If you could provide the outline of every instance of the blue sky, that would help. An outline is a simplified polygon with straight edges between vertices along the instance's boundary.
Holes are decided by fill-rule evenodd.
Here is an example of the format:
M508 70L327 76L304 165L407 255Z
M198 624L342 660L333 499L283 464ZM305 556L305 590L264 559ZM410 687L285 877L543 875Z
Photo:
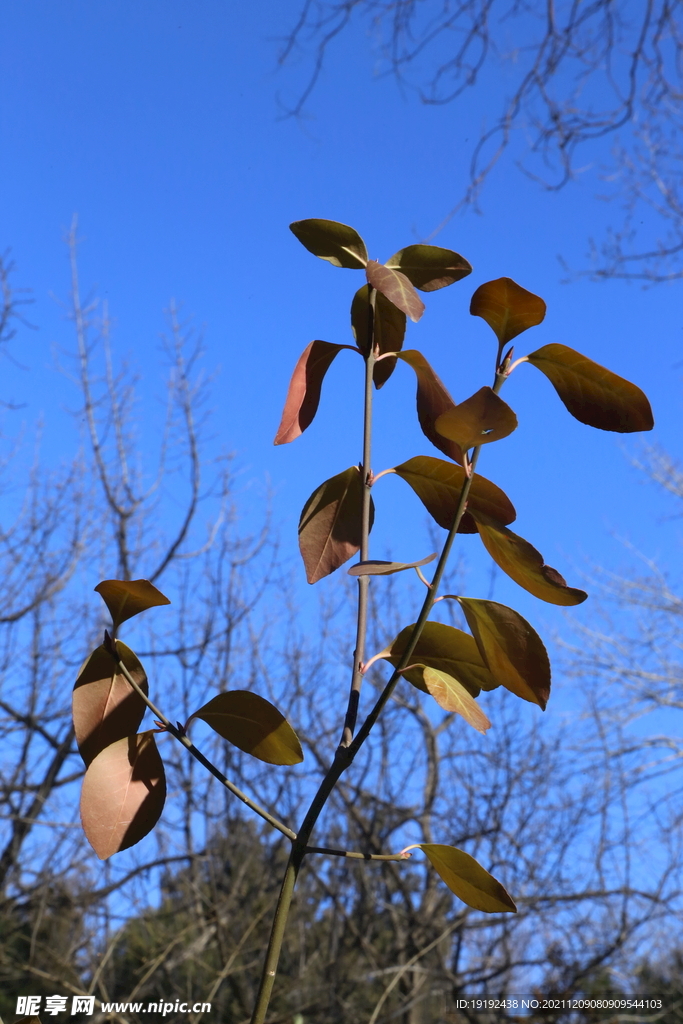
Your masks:
M251 5L165 0L50 3L28 0L0 8L0 247L10 246L18 268L16 282L34 289L30 317L39 331L22 330L12 348L26 371L4 362L2 398L25 404L20 412L5 415L6 432L43 417L50 426L44 448L51 459L66 458L74 444L74 424L63 410L76 400L54 367L52 347L69 345L69 328L58 300L68 292L68 269L63 234L76 212L81 226L81 280L110 302L116 352L136 359L149 400L160 392L157 357L164 310L174 297L205 331L207 367L219 370L213 389L215 443L236 452L242 485L259 495L271 483L287 554L296 557L296 524L303 502L320 481L359 461L361 362L343 353L326 381L320 413L310 430L291 446L272 448L289 377L300 351L314 338L349 343L348 307L362 274L333 268L307 253L287 230L290 220L323 216L352 224L364 236L372 257L384 260L400 247L428 236L456 201L465 179L469 145L498 109L495 81L457 107L426 108L373 72L374 56L361 26L340 37L302 120L282 118L282 102L295 97L306 70L305 57L278 72L279 41L297 17L298 1ZM485 323L468 316L469 296L480 283L506 274L547 300L546 323L519 339L518 355L551 341L571 345L643 387L652 400L657 426L650 438L676 454L680 451L682 341L679 284L646 291L624 282L563 284L559 254L574 268L584 267L588 240L620 215L615 207L598 201L600 151L593 153L578 181L560 193L544 193L506 162L496 170L483 197L483 213L454 217L435 241L463 253L475 267L471 278L427 298L427 314L409 330L407 345L421 348L459 401L490 381L495 340ZM641 439L593 431L570 418L543 377L526 365L514 374L504 395L520 416L517 434L483 452L479 470L505 489L518 509L517 529L575 584L592 561L617 568L632 560L620 539L676 570L680 565L680 527L669 506L629 465ZM377 398L376 471L418 454L435 454L413 419L413 372L402 366ZM400 480L391 477L378 484L374 554L413 559L428 553L422 507ZM502 582L495 593L550 629L561 614ZM476 564L488 565L474 538L464 538ZM473 571L474 596L480 596L489 576ZM589 602L571 615L590 616Z

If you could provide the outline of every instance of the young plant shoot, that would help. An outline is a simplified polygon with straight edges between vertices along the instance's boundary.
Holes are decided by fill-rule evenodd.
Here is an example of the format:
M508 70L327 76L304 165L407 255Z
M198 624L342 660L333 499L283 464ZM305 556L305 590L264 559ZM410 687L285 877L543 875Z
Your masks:
M166 794L164 769L154 736L168 732L230 792L287 838L291 845L251 1024L265 1022L297 876L307 856L339 855L366 860L405 860L419 848L447 887L468 906L488 914L515 913L515 903L502 884L464 850L433 842L382 854L336 850L310 843L318 818L341 775L349 769L397 686L411 686L482 734L492 725L477 700L481 692L501 687L544 710L550 696L551 674L546 648L535 630L518 612L495 601L438 592L457 533L476 534L499 568L537 599L561 606L579 605L588 595L569 585L529 542L509 529L517 516L511 500L496 484L476 472L483 446L504 439L517 428L517 416L499 393L514 371L530 364L548 378L568 411L583 423L603 430L626 432L649 430L654 426L649 401L639 388L565 345L549 343L514 360L511 341L545 319L545 301L506 277L481 285L471 298L470 313L485 320L496 337L491 381L456 403L421 351L403 349L407 318L417 323L426 309L420 295L446 287L472 273L468 261L450 249L416 244L400 250L383 264L369 258L364 241L353 228L335 221L312 219L291 224L293 234L310 252L334 266L360 272L366 278L351 299L351 323L355 344L309 343L294 368L275 444L291 443L311 425L318 408L324 378L342 349L354 352L361 359L364 411L361 460L322 482L304 504L299 523L299 545L308 582L314 584L359 555L347 573L357 579L357 613L349 693L341 710L338 748L300 825L295 831L240 790L200 752L187 735L191 721L199 717L228 742L271 766L294 766L304 758L294 729L271 703L250 690L219 692L184 723L174 723L149 699L147 675L137 656L116 635L125 620L169 601L148 581L106 580L96 587L111 613L111 628L80 670L73 692L73 719L79 749L86 766L80 813L86 837L101 860L136 844L153 829L163 811ZM377 497L381 515L381 477L393 472L409 486L447 537L440 552L404 562L372 559L369 544ZM416 416L426 439L443 457L421 454L374 474L371 461L373 391L386 385L401 361L416 374ZM372 579L411 570L425 594L420 613L377 653L366 653L370 587ZM392 667L381 693L358 727L363 679L369 667L382 659ZM470 632L429 620L433 604L442 600L458 601ZM147 707L154 713L156 728L137 733Z

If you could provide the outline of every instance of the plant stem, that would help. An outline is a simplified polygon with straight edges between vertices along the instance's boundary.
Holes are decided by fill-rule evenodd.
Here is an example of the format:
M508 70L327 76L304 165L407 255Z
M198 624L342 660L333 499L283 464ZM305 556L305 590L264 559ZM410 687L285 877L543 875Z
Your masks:
M360 561L367 561L369 557L369 536L371 524L371 488L372 484L371 465L373 374L376 357L374 342L374 323L376 304L376 289L369 287L368 350L365 357L363 452L361 471L363 488L362 495ZM357 628L351 684L341 743L341 747L348 747L352 742L356 724L363 677L362 669L365 656L370 580L369 576L360 576L358 580Z
M294 842L285 874L275 914L264 968L256 1003L250 1024L264 1024L269 1004L297 876L307 851L309 838L321 812L340 777L352 762L394 690L419 640L422 630L434 603L459 526L467 506L467 501L482 445L473 450L469 473L460 495L453 522L409 642L396 669L350 745L338 747L334 760L320 784ZM496 371L493 390L497 395L506 379L508 367L504 364Z
M294 832L245 794L233 783L197 749L187 735L172 724L168 718L153 704L133 677L115 650L109 647L105 639L105 645L116 664L118 672L122 674L147 706L175 739L182 744L195 759L200 763L224 786L247 806L284 835L292 841L296 839L296 833Z

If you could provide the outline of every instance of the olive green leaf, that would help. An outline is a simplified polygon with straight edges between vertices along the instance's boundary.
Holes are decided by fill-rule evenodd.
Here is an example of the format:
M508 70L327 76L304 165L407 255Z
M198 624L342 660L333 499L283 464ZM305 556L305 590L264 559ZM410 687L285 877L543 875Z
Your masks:
M492 724L467 689L457 679L442 671L426 666L423 671L423 680L426 688L440 707L449 712L458 714L469 724L483 735Z
M369 284L382 294L416 323L424 313L425 307L408 278L403 274L396 270L391 269L373 260L368 260L366 267L366 276Z
M456 443L464 450L504 438L513 432L518 424L517 417L511 408L495 394L491 387L485 386L468 399L440 415L435 422L436 432Z
M509 278L503 277L483 284L475 292L471 300L470 313L484 319L497 335L501 347L519 334L533 326L540 324L544 318L546 310L546 304L540 297L525 289Z
M439 450L458 463L462 463L463 459L460 446L437 431L435 427L436 420L446 412L456 409L456 405L445 387L424 356L418 350L407 350L399 354L399 358L412 367L417 377L417 389L416 400L418 420L424 434Z
M400 271L409 279L414 286L426 292L434 291L447 286L463 278L472 272L472 268L468 261L454 251L436 246L420 244L416 244L405 247L385 262L386 266Z
M288 443L299 437L314 419L319 404L322 384L327 371L337 354L343 349L359 351L352 346L329 343L325 341L315 340L308 345L297 362L290 383L280 425L274 440L275 445Z
M648 430L652 429L654 422L650 403L640 388L570 348L560 344L548 344L527 356L529 362L543 372L553 385L562 401L570 413L581 422L599 429L623 433Z
M72 695L72 715L77 744L86 766L106 747L118 740L137 732L146 710L145 703L123 675L118 673L114 659L105 646L101 645L90 654L79 671ZM148 692L147 677L141 664L133 651L120 641L115 640L117 655L146 695Z
M359 550L361 542L361 521L363 485L359 469L354 466L326 481L315 490L306 503L302 511L299 524L299 545L306 571L308 582L312 584L333 572ZM371 502L370 524L374 520L374 507Z
M501 569L523 588L540 599L552 604L564 606L578 605L587 599L587 595L584 591L566 586L566 582L557 570L545 564L542 555L528 542L494 520L479 513L472 512L481 538L488 552Z
M347 570L347 574L353 576L358 577L368 575L390 575L395 573L413 568L418 568L431 562L437 557L437 553L433 553L428 556L418 561L407 563L377 560L370 560L358 563Z
M376 292L374 316L374 344L380 356L386 353L400 351L406 333L406 315L391 302L380 292ZM370 304L369 297L370 285L366 284L357 291L352 302L351 311L351 324L358 348L365 354L369 353L370 341L369 327L370 323ZM391 375L396 365L396 359L392 357L385 357L375 364L373 371L373 379L376 389L381 388Z
M245 752L267 763L277 765L293 765L303 761L303 753L297 735L278 709L267 700L248 690L233 690L218 694L190 716L187 725L195 718L203 720L218 734Z
M476 642L473 637L461 630L439 622L427 621L410 657L411 667L402 673L410 683L424 692L429 692L424 679L425 666L445 673L458 680L473 697L477 696L481 689L491 690L500 685L492 676L484 662ZM389 661L394 667L398 666L412 636L414 623L403 629L393 641L378 656Z
M338 267L353 269L362 269L366 265L368 258L365 244L359 234L351 227L336 221L321 219L307 219L291 223L289 228L308 251Z
M463 902L474 909L489 913L516 912L516 906L504 887L473 858L465 852L454 847L440 844L419 844L434 868L451 891Z
M149 833L159 819L165 802L166 792L165 773L152 730L120 739L102 750L88 766L83 783L80 807L82 825L86 836L98 857L103 860L136 844Z
M103 581L94 588L102 597L112 617L113 623L115 628L128 619L152 607L171 604L170 600L157 589L152 583L145 579L129 581L112 579Z
M449 530L453 523L466 477L464 468L429 456L417 456L396 467L394 471L410 485L439 526ZM514 521L516 514L514 507L503 491L486 478L475 473L468 497L468 508L482 512L506 525ZM467 511L460 522L459 533L474 533L478 531L472 517Z
M495 681L523 699L536 704L545 709L550 691L551 678L550 665L546 650L539 636L526 620L514 610L497 602L459 597L459 601L483 659Z

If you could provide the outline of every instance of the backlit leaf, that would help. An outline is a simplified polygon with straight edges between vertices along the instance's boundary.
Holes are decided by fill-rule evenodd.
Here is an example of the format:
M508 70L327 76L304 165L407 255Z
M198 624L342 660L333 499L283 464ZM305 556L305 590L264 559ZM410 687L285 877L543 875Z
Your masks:
M358 467L352 467L326 481L316 489L304 506L299 523L299 544L309 583L314 583L333 572L359 550L361 542L361 521L363 484ZM371 525L374 517L374 507L371 502Z
M297 362L290 383L280 425L274 441L275 445L288 443L300 436L313 420L318 408L323 380L330 365L340 350L345 349L357 350L350 346L329 343L324 341L316 340L308 345Z
M410 656L410 664L419 666L403 672L406 679L423 692L429 692L424 681L424 670L425 666L444 672L458 680L474 698L482 690L493 690L499 685L492 677L483 660L476 642L472 636L454 627L439 622L427 621L424 626L415 648ZM398 666L412 635L414 624L404 628L380 656L389 661L394 667Z
M523 699L536 704L545 709L550 691L551 678L550 665L546 650L539 636L526 620L514 610L497 602L467 598L458 599L481 654L495 681Z
M420 244L413 244L399 251L386 262L386 266L401 271L411 282L416 287L426 292L436 291L457 281L472 273L472 268L468 261L454 251L436 246Z
M444 672L430 667L425 667L423 673L423 680L426 688L431 695L444 710L460 715L469 724L483 735L491 725L489 720L470 693L458 680Z
M380 292L376 292L374 321L374 343L379 355L390 352L397 352L401 350L406 330L406 315L391 302ZM351 311L352 328L358 347L364 354L368 354L370 343L369 335L370 313L369 291L370 287L367 283L357 291L352 302ZM391 375L396 365L396 358L388 357L376 363L373 370L373 379L376 389L381 388Z
M472 857L463 851L453 847L441 844L419 844L434 868L451 891L463 902L474 909L489 913L516 912L516 906L504 887Z
M294 765L304 760L300 743L296 734L279 710L267 700L250 691L242 690L233 690L219 694L192 715L187 724L195 718L203 720L218 734L242 750L267 763L277 765Z
M163 765L156 746L153 731L122 738L101 751L88 767L83 783L80 808L82 825L87 838L99 858L103 860L136 844L150 832L160 817L166 797L166 785Z
M369 284L375 288L416 323L420 319L425 309L424 303L420 299L408 278L398 271L389 268L373 260L369 260L366 266L366 276Z
M649 401L640 388L570 348L560 344L549 344L530 354L527 360L548 377L568 411L581 422L599 429L625 433L652 429L654 422Z
M439 526L449 530L453 523L466 475L462 467L428 456L417 456L396 467L394 471L410 485ZM485 514L506 525L514 521L516 513L512 503L500 488L479 474L475 473L468 497L468 507ZM460 533L477 533L474 519L466 511L459 528Z
M101 595L112 617L114 627L118 627L121 623L145 610L155 606L167 605L171 603L152 583L145 579L131 581L121 580L104 580L93 589Z
M481 538L488 552L501 569L522 587L535 596L549 603L564 606L577 605L585 601L588 595L584 591L568 587L563 577L553 568L545 564L542 555L528 542L494 520L477 513L473 514Z
M462 452L459 445L438 432L435 427L436 420L446 412L457 408L449 393L424 356L418 350L407 350L399 354L400 358L414 369L417 380L417 392L416 399L418 420L425 436L441 451L456 462L462 463Z
M465 450L504 438L513 432L518 424L517 417L511 408L495 394L491 387L485 386L468 399L441 414L435 421L434 428L437 433L455 443Z
M365 244L359 234L351 227L336 221L321 219L306 219L290 224L290 229L308 251L338 267L353 269L361 269L366 265L368 257Z
M368 575L390 575L402 571L423 566L431 562L437 557L437 553L434 553L416 562L407 563L377 560L370 560L356 564L348 570L346 574L357 577Z
M541 323L545 316L546 304L540 297L522 287L507 276L482 284L475 292L471 300L470 313L483 318L495 332L502 346L527 329Z
M146 710L146 705L123 675L117 673L114 660L105 646L101 645L87 658L80 670L74 688L72 698L73 721L78 747L86 766L106 747L120 739L136 733ZM123 663L146 695L148 691L147 678L143 668L133 651L120 641L116 639L116 650Z

